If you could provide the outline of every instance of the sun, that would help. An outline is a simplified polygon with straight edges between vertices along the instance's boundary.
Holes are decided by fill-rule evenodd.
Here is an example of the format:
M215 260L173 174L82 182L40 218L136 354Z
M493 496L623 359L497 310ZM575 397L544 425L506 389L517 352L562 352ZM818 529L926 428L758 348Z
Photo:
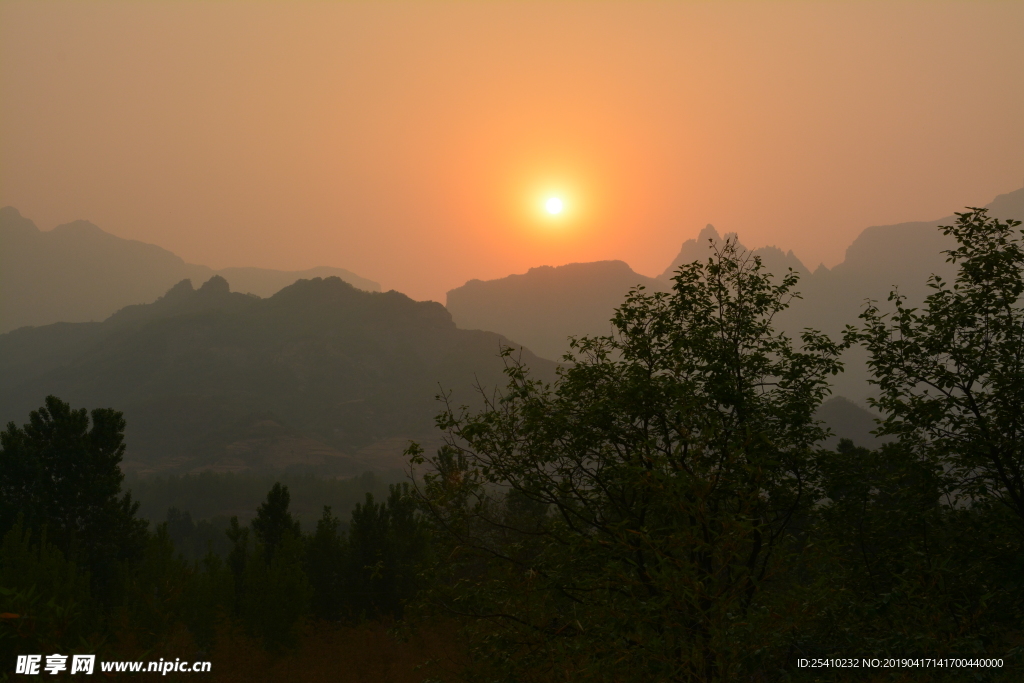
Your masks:
M549 215L558 215L562 213L565 207L562 199L558 197L549 197L545 203L545 209Z

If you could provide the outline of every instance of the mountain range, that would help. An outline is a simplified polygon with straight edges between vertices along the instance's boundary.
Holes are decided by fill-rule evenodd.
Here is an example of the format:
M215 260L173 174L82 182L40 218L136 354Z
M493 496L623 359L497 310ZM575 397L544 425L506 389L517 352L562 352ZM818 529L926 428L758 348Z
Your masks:
M65 323L21 328L0 336L0 423L21 422L51 393L78 407L115 407L127 417L127 453L123 469L134 475L256 471L294 471L346 477L373 470L386 471L405 467L404 449L412 439L431 449L441 444L432 418L440 408L435 396L449 390L456 405L480 406L477 388L500 389L507 381L498 351L510 341L496 333L457 329L448 311L436 302L416 302L397 292L375 293L361 291L335 277L300 280L268 298L231 292L226 279L216 275L196 290L188 279L177 284L153 304L127 306L101 323ZM863 444L874 442L872 414L838 397L824 404L820 416L837 434ZM557 365L520 347L517 352L534 377L553 382Z
M125 470L138 474L289 469L344 476L405 465L401 453L411 438L431 445L439 439L432 418L440 409L435 399L440 387L453 391L456 403L475 404L474 384L492 387L506 384L498 348L509 341L491 332L458 330L446 309L436 302L417 302L398 292L365 292L335 277L297 281L268 298L232 292L226 279L215 275L197 290L185 279L152 304L128 306L99 323L63 323L19 329L0 336L0 420L21 423L51 393L78 407L113 407L124 412L127 423ZM522 349L522 358L540 378L553 379L556 365Z
M30 325L35 326L59 322L101 321L126 305L152 302L183 278L203 283L215 275L224 277L235 290L267 297L300 279L336 276L363 290L380 291L380 285L341 268L321 267L303 271L282 271L258 268L227 268L219 270L188 263L173 253L155 245L119 238L84 220L63 224L50 231L43 231L12 207L0 208L0 333Z
M679 265L709 256L709 248L724 238L709 224L696 239L686 241L664 272L655 278L638 274L621 260L529 269L527 273L490 281L472 280L448 293L448 305L415 301L398 292L379 292L379 285L339 269L290 272L240 268L220 271L190 264L160 247L117 238L82 220L43 233L11 207L0 210L0 329L13 330L0 335L0 423L21 422L52 393L78 407L113 407L126 413L128 452L124 469L137 474L213 471L293 470L340 476L404 466L402 452L411 438L432 447L439 437L433 421L439 389L452 390L456 404L480 405L474 387L503 387L506 381L498 352L501 345L514 344L534 376L551 382L568 336L609 334L611 315L629 289L640 284L650 291L668 291ZM924 297L931 272L948 277L954 271L940 252L953 244L935 226L954 222L953 216L934 221L867 228L849 248L841 265L809 271L794 254L770 246L754 250L769 271L780 274L790 267L801 276L802 297L779 321L792 334L809 325L837 336L844 324L855 321L865 298L884 299L894 284L914 302ZM857 404L868 394L863 359L853 354L818 416L840 436L871 446L874 415ZM995 198L988 209L1000 218L1024 217L1024 189Z
M694 239L686 240L665 271L654 279L635 272L623 261L605 261L533 268L526 273L489 281L473 280L447 293L446 305L459 327L492 330L523 344L545 358L559 358L569 350L567 337L609 334L612 314L631 288L640 284L650 291L669 291L672 277L681 265L710 257L711 247L725 238L710 224ZM927 279L933 273L950 280L956 271L942 252L955 246L951 237L944 236L937 226L955 224L955 214L936 220L866 228L848 248L843 262L830 269L821 265L812 272L793 253L771 246L752 250L769 273L782 274L790 268L801 277L797 289L803 297L777 318L780 327L796 338L805 327L814 327L837 338L846 324L855 324L866 300L885 302L891 289L897 287L913 305L922 301L928 293ZM847 371L835 379L834 393L862 402L870 393L862 351L853 348L844 355ZM1024 188L997 197L988 207L990 214L1002 219L1024 219Z

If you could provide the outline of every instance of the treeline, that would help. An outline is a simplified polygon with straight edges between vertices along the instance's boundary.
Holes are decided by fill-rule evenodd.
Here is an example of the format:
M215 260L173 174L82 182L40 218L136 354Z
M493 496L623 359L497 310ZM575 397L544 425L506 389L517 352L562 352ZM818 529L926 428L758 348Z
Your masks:
M709 261L681 267L668 294L634 290L617 311L612 336L579 339L554 384L542 383L507 350L508 386L474 411L446 402L437 420L446 444L430 457L414 444L408 454L422 476L418 484L391 485L386 498L365 497L343 521L326 508L307 530L292 513L289 486L274 484L248 523L231 518L223 551L190 563L174 546L171 526L198 527L179 510L150 532L130 494L122 493L123 418L113 410L76 411L52 396L22 429L10 424L0 438L0 532L5 533L0 564L2 657L19 652L206 652L235 628L268 653L305 652L309 624L404 623L408 634L440 622L457 625L466 658L446 674L452 679L503 681L1020 681L1024 651L1024 264L1024 238L1017 222L1001 222L973 209L947 230L961 245L947 255L960 268L955 284L932 278L933 293L921 309L907 309L896 292L884 310L873 301L840 341L807 329L798 343L773 329L773 319L796 298L794 273L775 278L728 240ZM894 440L873 451L843 440L835 451L820 448L827 431L814 418L848 347L865 347L882 417L878 431ZM910 660L910 664L876 670L800 667L799 660ZM969 666L925 664L963 658Z
M291 512L289 487L276 482L247 525L232 517L223 536L227 552L218 554L211 546L197 562L188 560L172 540L172 528L190 527L193 541L197 527L186 514L172 508L167 520L150 531L130 493L121 492L124 419L114 410L76 410L51 395L23 428L11 424L0 436L0 528L3 534L0 550L0 652L7 677L18 653L97 653L106 658L130 658L147 652L196 658L209 651L219 628L228 620L271 653L294 647L305 623L316 620L339 625L400 618L406 601L414 594L429 554L425 525L418 515L407 484L391 485L383 501L368 492L343 521L325 505L314 527L305 533ZM371 474L340 490L380 483Z
M217 473L206 471L198 474L146 477L126 476L123 486L139 503L138 516L150 520L152 525L166 520L169 535L177 550L188 560L202 559L210 549L224 558L230 550L230 542L225 533L234 515L244 524L248 524L256 513L257 508L276 482L287 486L291 494L290 514L307 530L314 529L326 504L340 519L340 531L346 531L350 513L370 492L376 500L385 500L389 494L389 485L406 481L405 472L367 472L360 476L346 479L329 479L307 474L303 475L256 473Z

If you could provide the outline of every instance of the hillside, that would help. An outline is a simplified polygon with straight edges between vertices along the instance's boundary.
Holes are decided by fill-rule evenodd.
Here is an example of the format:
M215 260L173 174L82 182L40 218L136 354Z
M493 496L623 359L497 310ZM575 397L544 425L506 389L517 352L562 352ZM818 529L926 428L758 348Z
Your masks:
M439 303L414 301L397 292L369 293L335 278L300 280L268 298L231 292L227 280L215 275L196 291L188 281L181 282L152 304L128 306L101 323L65 323L21 329L0 336L0 421L23 423L48 393L56 395L78 407L113 407L124 412L128 423L126 469L139 473L279 469L345 474L402 466L401 452L410 439L437 440L433 419L438 409L434 398L440 387L454 390L457 402L473 403L475 381L489 387L506 384L498 347L507 341L495 333L457 329L449 314ZM522 350L524 360L541 377L553 378L554 365Z
M0 208L0 333L26 326L46 325L57 322L82 322L103 320L125 305L151 302L184 278L201 283L218 274L225 278L235 290L267 297L299 279L336 276L363 290L380 291L378 284L343 269L322 267L304 271L280 271L256 268L229 268L217 271L202 265L189 264L173 253L155 245L120 238L105 232L89 221L78 221L58 226L50 231L40 231L35 224L12 207Z
M447 293L446 306L459 326L464 328L494 330L528 346L543 357L558 359L568 351L568 336L606 335L611 331L610 318L631 288L641 285L651 292L670 290L672 276L681 264L708 257L710 244L719 244L724 239L710 223L696 238L685 241L671 265L655 279L634 272L624 261L606 261L531 268L528 272L490 281L473 280ZM769 270L781 272L790 267L802 275L807 275L807 270L791 251L786 254L774 246L754 250Z
M556 267L544 266L530 269L527 273L490 281L472 280L461 287L448 291L446 306L461 328L496 330L547 358L558 359L568 350L567 338L571 335L609 335L611 313L633 286L642 285L653 291L667 291L667 283L636 273L623 261L602 261L591 263L577 263Z

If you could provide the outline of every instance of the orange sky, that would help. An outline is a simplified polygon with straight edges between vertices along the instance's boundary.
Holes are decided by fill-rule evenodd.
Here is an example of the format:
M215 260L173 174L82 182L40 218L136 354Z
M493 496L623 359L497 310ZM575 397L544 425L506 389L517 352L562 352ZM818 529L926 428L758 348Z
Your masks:
M538 265L620 258L644 274L658 274L706 222L739 234L748 247L772 244L795 251L808 266L836 264L859 231L868 225L937 218L1021 186L1024 175L1024 3L952 3L388 2L241 2L49 3L0 3L0 205L13 205L44 229L82 217L115 234L158 244L191 261L217 267L247 265L294 269L323 265L342 266L418 298L443 299L445 291L472 278L490 279ZM557 221L543 216L541 202L550 190L563 193L568 209Z

